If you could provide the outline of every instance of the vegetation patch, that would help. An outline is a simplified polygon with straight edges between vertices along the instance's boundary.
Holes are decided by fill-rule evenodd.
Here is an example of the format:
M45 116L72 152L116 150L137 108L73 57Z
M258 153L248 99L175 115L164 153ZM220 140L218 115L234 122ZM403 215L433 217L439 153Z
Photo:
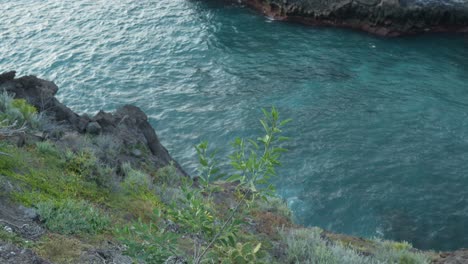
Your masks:
M110 222L109 217L102 213L101 211L85 201L66 200L59 202L50 201L37 204L38 211L41 220L50 231L66 235L79 234L97 234L107 229Z
M84 244L79 240L75 238L61 235L53 234L49 234L36 244L34 248L37 253L42 257L55 263L66 264L77 263L82 251L86 248Z
M373 244L375 248L370 256L364 256L352 248L340 243L334 243L326 240L321 236L322 230L314 228L294 229L282 232L283 238L287 243L287 258L290 263L335 264L345 263L354 264L374 264L385 263L408 264L423 264L430 263L428 256L413 250L411 245L407 243L399 243L375 240Z

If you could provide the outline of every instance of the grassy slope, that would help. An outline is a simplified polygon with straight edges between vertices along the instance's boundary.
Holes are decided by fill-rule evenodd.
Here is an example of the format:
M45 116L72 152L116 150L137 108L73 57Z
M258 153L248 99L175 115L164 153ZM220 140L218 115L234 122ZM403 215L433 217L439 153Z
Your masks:
M0 175L15 186L14 190L7 194L13 201L28 206L38 208L43 224L49 231L43 238L35 242L29 242L28 246L37 252L40 256L58 263L72 263L77 260L81 252L89 248L98 247L106 241L125 244L151 242L158 246L157 236L163 237L170 232L178 234L172 246L179 255L192 255L197 236L203 229L205 219L217 219L220 223L228 214L230 205L234 203L239 196L231 185L220 182L213 184L213 193L210 199L169 167L157 171L147 164L143 164L138 168L124 167L123 180L117 178L115 169L109 169L94 157L91 150L82 150L74 153L66 149L60 149L52 142L42 142L19 148L5 140L0 143L0 151L11 156L0 156ZM375 263L380 260L384 263L424 263L425 256L416 252L408 244L400 243L371 241L326 233L318 229L307 229L296 227L291 220L291 215L285 204L276 197L267 201L258 201L252 207L243 209L238 218L242 223L235 239L237 243L256 245L262 243L256 262L265 261L276 263L341 263L345 258L350 263ZM133 257L156 263L173 254L170 250L158 250L148 248L149 253L130 249L127 253ZM216 259L230 251L230 246L220 244L208 255L208 259ZM193 211L193 201L185 199L188 192L204 203L204 212ZM21 245L27 244L20 237L1 231L0 238ZM133 234L130 227L139 226L151 236L147 238ZM153 230L146 229L149 223L155 223ZM73 218L86 219L81 223L74 222ZM92 208L94 212L83 213L87 208ZM72 214L71 218L63 217L67 214ZM198 212L202 217L195 217Z

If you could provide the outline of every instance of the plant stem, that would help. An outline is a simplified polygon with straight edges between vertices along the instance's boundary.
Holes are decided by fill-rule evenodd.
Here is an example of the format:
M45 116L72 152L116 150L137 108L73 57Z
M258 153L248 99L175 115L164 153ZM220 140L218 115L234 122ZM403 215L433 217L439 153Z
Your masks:
M243 203L245 202L246 194L248 193L244 193L241 199L238 203L234 209L231 213L229 217L224 223L220 230L211 241L208 245L198 257L196 258L194 263L196 264L200 264L203 258L216 241L221 235L222 233L226 228L229 222L230 223L231 222L235 215L238 210L242 204Z

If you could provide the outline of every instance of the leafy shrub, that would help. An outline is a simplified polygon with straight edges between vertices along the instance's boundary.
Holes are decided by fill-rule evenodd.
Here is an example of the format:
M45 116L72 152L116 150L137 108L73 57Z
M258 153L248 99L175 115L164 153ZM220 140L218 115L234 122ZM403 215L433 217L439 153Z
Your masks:
M92 175L96 169L97 165L97 159L94 155L90 150L84 150L77 153L67 152L65 156L66 160L65 167L67 171L75 174L83 176L87 178L92 178L91 174Z
M59 155L59 151L57 149L51 142L47 141L42 141L44 142L36 142L36 147L38 151L42 154L49 155L54 155L58 156Z
M122 166L122 170L124 171L125 177L124 181L122 183L123 188L128 194L135 195L142 194L150 192L150 187L151 189L152 184L151 180L148 175L138 170L133 169L129 163L124 163Z
M14 99L12 102L12 106L17 109L18 109L21 114L22 120L22 121L27 122L30 124L36 124L37 120L37 109L33 106L27 103L27 101L23 99Z
M170 204L171 206L175 206L176 208L183 207L184 205L184 194L182 190L178 187L169 187L157 185L153 188L155 189L155 194L156 194L161 198L161 202L165 204Z
M311 228L307 229L303 229L291 230L282 234L288 247L287 254L288 263L320 264L339 264L343 263L352 264L367 264L365 263L373 264L378 262L370 258L362 256L355 252L355 251L336 244L327 244L327 242L320 237L320 230Z
M67 235L74 234L96 234L101 232L106 229L110 222L109 217L100 212L101 211L85 201L77 201L69 199L61 202L50 201L37 204L38 211L41 220L48 229L54 232Z
M261 247L261 243L254 245L249 242L245 243L236 243L235 247L228 248L221 256L218 263L227 264L254 264L261 263L259 256L259 251Z
M376 259L384 263L412 264L421 264L430 263L428 256L418 252L412 248L412 245L407 242L397 242L374 240L379 245L374 255Z
M12 99L14 98L5 91L0 94L0 126L7 127L21 127L24 125L28 125L33 128L36 128L39 124L39 116L37 115L37 111L35 107L29 104L23 99Z
M167 231L152 222L148 223L145 223L140 220L122 228L116 230L116 234L118 235L119 239L126 247L126 254L130 256L146 262L147 263L163 263L171 256L177 256L177 241L179 237L177 234ZM155 215L160 215L159 211L155 211Z
M157 185L162 185L172 187L180 186L186 178L186 176L181 175L177 170L172 162L171 163L171 164L159 169L156 174L155 181L159 184Z
M210 205L209 201L205 200L198 190L186 186L182 186L182 190L184 195L181 201L182 207L178 207L174 204L168 209L168 213L171 218L186 232L198 235L205 239L211 239L216 234L217 228L213 214L213 210Z
M354 264L377 264L381 263L404 264L424 264L429 263L429 258L423 254L414 251L409 243L405 242L393 242L376 240L373 244L375 248L372 252L372 256L365 256L361 255L352 249L340 244L327 241L321 238L319 229L312 229L303 229L291 230L288 232L283 232L282 235L288 246L287 256L289 262L294 263L329 264L339 264L343 263Z

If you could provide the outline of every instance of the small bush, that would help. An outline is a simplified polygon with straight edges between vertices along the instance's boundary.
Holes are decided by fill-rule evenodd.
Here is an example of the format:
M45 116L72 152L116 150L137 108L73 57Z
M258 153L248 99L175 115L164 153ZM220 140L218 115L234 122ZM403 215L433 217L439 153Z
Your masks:
M155 180L158 184L173 187L179 186L182 184L186 177L177 172L177 170L173 164L171 162L171 164L159 169L156 174Z
M119 240L126 246L126 254L133 257L148 263L164 263L168 258L177 254L177 241L179 237L178 235L171 232L168 232L158 226L158 225L151 222L147 224L140 220L131 224L115 231L118 236ZM159 215L159 212L155 212L156 215Z
M74 234L96 234L105 230L110 222L109 217L103 214L93 206L85 201L66 200L62 202L56 202L50 201L46 202L42 202L37 205L39 215L41 220L48 229L54 232L67 235Z
M260 256L259 252L262 244L261 243L255 244L249 242L245 243L236 243L235 247L226 247L225 250L219 259L219 263L226 264L255 264L264 263L260 260Z
M122 170L124 171L125 177L124 181L122 182L122 186L128 194L135 195L142 194L150 192L151 186L152 186L152 182L149 176L142 172L138 170L133 169L129 163L122 164Z
M85 176L83 177L87 178L92 178L92 174L94 173L97 168L97 159L94 155L90 150L84 150L77 153L67 152L65 156L66 160L65 166L66 170L77 175Z
M378 260L384 263L412 264L421 264L430 263L428 256L418 252L412 248L412 245L407 242L397 242L374 240L379 245L375 253L374 257Z
M38 127L39 123L39 116L37 115L37 111L35 107L29 104L23 99L12 99L14 98L5 91L0 94L0 122L1 126L5 127L10 126L16 127L20 127L24 125L28 125L32 128Z
M380 263L371 258L359 255L358 253L351 249L335 244L329 244L320 237L320 229L315 229L308 228L310 229L303 229L291 230L288 232L283 232L283 236L288 246L287 255L288 263L320 264L339 264L343 263L352 264L375 264Z
M202 196L199 191L184 185L182 189L184 195L180 201L183 206L178 208L174 202L168 209L168 214L185 232L195 234L202 237L204 239L212 239L218 230L217 221L216 221L211 203Z
M327 241L321 238L319 229L299 229L287 232L283 232L283 237L288 246L287 256L290 263L332 264L333 263L339 264L343 263L354 264L377 264L381 263L404 264L424 264L429 263L429 258L425 255L414 250L408 242L392 242L375 240L373 244L375 247L372 252L372 256L364 256L350 248L343 245Z
M59 156L59 152L56 148L51 142L47 141L42 141L44 142L36 142L36 147L39 152L40 153L46 155L52 155Z

